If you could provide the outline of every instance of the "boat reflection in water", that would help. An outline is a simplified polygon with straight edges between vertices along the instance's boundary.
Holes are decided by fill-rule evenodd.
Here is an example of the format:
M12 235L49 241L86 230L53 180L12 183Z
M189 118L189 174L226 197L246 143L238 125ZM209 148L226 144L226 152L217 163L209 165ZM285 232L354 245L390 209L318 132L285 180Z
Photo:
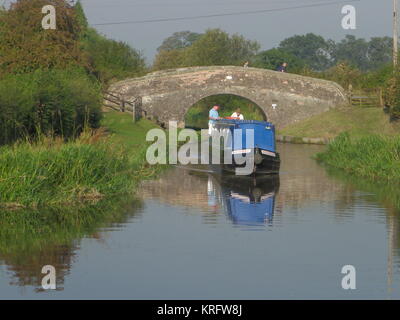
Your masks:
M235 225L256 226L272 223L275 204L275 197L279 189L279 175L269 175L257 177L251 177L227 175L209 175L208 180L208 198L209 206L216 206L220 204L225 212Z

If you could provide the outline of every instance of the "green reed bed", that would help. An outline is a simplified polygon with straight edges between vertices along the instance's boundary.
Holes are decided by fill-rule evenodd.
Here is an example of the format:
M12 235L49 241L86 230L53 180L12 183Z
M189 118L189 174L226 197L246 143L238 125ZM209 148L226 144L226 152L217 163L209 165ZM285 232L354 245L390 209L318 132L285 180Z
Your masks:
M375 135L366 136L358 139L352 139L349 134L345 133L340 135L329 145L325 151L316 155L317 160L350 173L365 177L371 179L381 179L389 181L400 181L400 136L391 137L387 136Z
M123 193L132 192L143 166L143 150L138 150L134 154L130 154L121 146L114 145L108 138L88 137L84 135L74 142L64 143L60 140L44 139L34 143L24 142L9 146L0 147L0 207L8 209L27 207L47 206L68 204L85 201L95 201L102 198Z

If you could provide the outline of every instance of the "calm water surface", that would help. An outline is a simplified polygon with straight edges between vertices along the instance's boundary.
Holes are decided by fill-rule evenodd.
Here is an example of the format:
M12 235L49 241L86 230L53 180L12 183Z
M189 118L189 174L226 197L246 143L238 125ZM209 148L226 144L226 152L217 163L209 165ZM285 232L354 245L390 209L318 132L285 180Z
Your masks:
M281 176L254 180L228 177L210 173L206 167L186 168L172 168L156 180L143 183L139 199L122 208L109 208L107 213L89 212L90 221L81 221L78 214L71 229L67 219L58 222L59 229L37 230L38 226L19 226L18 232L12 232L13 224L0 221L0 237L2 241L0 255L0 298L35 299L83 299L88 298L131 299L400 299L400 266L399 213L395 205L397 194L388 189L328 171L311 159L311 155L321 150L320 146L279 145L282 161ZM57 290L44 292L41 288L42 265L55 265L57 272ZM342 290L341 285L343 265L353 265L356 269L357 290Z

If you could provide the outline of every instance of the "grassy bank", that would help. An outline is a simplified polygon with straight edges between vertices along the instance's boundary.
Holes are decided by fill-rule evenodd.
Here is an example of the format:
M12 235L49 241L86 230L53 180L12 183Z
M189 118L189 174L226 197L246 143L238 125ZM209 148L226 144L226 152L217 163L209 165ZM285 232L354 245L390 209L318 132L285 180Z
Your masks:
M344 132L348 132L352 137L356 138L366 136L372 134L383 134L392 136L400 133L400 124L390 122L388 116L379 108L366 108L353 106L334 109L300 122L286 127L277 133L284 135L298 137L320 138L331 139Z
M331 110L287 127L279 131L278 134L295 137L301 142L303 137L327 139L331 140L325 151L314 156L317 160L333 168L339 169L348 174L366 178L372 180L380 180L388 182L399 181L400 175L400 122L390 122L389 117L381 108L369 108L349 106Z
M95 201L108 197L128 193L133 193L135 186L140 179L156 174L157 169L146 165L145 156L147 144L144 143L146 131L156 125L146 120L141 120L134 125L129 114L111 113L106 113L102 124L110 134L104 134L104 129L93 133L86 132L78 139L72 142L65 143L60 139L43 138L34 143L21 142L11 146L4 146L0 148L0 207L8 209L16 209L26 207L52 206L90 201Z
M104 112L103 115L102 124L101 122L102 127L106 128L111 135L112 141L116 144L123 145L130 149L131 153L136 153L137 148L143 147L147 132L151 129L156 128L160 128L154 123L149 120L145 119L141 119L133 124L131 114L112 111L108 112Z
M325 151L316 155L317 160L336 168L341 169L349 173L364 177L370 179L380 179L388 181L398 182L400 178L400 136L369 135L358 139L352 139L348 132L336 138L332 143L330 143Z

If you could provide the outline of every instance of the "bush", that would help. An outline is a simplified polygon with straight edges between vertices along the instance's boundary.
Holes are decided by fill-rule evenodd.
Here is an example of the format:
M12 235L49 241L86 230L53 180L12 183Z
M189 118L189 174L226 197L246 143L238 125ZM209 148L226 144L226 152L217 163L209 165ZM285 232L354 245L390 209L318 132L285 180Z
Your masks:
M59 70L38 70L32 73L19 75L9 75L0 81L0 144L9 143L23 137L34 137L40 134L49 134L69 138L77 136L83 129L87 125L93 128L98 128L101 117L101 91L99 85L80 70L71 70L67 71Z
M390 107L389 111L390 113L391 119L395 120L399 120L400 118L400 71L396 70L395 74L392 78L387 89L389 92L388 97L392 99L391 100L389 105Z
M315 76L332 81L339 83L343 88L347 90L350 84L355 88L359 88L362 76L362 72L360 70L346 62L341 62L336 65L332 67L325 71L315 75Z

